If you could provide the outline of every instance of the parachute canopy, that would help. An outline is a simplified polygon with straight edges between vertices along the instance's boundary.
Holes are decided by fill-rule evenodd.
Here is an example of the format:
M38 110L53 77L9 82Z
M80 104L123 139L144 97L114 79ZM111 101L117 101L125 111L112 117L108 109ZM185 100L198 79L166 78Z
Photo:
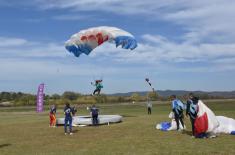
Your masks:
M102 27L95 27L84 30L82 30L79 32L71 36L71 38L65 43L65 47L68 51L72 53L77 57L78 57L83 53L87 55L89 55L91 51L97 47L105 42L112 42L116 44L116 47L120 46L125 49L129 49L132 50L136 48L137 46L137 42L133 35L130 34L130 33L118 28L114 27L100 26Z

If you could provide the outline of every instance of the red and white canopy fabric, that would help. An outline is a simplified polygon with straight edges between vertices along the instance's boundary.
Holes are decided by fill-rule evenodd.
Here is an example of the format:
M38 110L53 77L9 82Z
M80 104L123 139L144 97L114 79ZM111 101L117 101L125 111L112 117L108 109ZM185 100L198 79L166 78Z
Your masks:
M198 113L196 118L195 121L194 126L195 124L195 134L197 135L203 133L207 133L211 132L220 125L219 124L219 123L214 113L200 100L198 102Z
M227 134L235 134L235 119L223 116L216 116L216 117L219 122L219 127L214 130L213 133L216 134L224 133Z

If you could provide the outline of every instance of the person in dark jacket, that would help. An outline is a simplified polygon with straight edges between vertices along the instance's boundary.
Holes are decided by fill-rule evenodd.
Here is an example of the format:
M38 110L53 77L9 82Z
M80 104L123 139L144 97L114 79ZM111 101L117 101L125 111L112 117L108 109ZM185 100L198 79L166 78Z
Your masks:
M69 134L72 135L73 134L72 131L72 119L73 113L71 112L73 112L72 108L71 108L69 103L66 103L64 110L65 117L64 124L64 131L66 136L67 134L67 126L69 122Z
M90 112L92 119L92 124L95 126L99 124L98 119L99 109L94 105L90 108Z
M191 93L188 96L186 111L186 116L188 117L189 115L192 127L192 136L195 136L195 125L194 127L195 120L197 116L198 108L198 104L199 98L193 95L195 94Z

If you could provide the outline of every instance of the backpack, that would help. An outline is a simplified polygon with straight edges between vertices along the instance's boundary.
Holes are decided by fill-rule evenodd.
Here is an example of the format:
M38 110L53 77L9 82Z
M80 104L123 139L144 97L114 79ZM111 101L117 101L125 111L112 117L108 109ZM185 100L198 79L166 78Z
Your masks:
M92 108L91 111L93 116L99 115L98 114L98 109L96 108Z
M184 110L185 108L185 106L181 100L177 100L177 110L181 111L180 112Z
M193 103L191 103L190 106L189 112L191 117L194 118L196 118L198 109L198 105Z

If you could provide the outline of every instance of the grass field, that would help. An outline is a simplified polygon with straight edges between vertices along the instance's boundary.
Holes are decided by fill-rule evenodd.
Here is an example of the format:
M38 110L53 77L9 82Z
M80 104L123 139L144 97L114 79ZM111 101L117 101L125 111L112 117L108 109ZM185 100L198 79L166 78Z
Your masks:
M175 154L210 155L215 155L219 154L228 155L235 155L235 136L229 135L220 135L219 137L212 139L192 139L190 135L191 130L189 120L185 120L188 128L186 132L182 133L174 131L168 132L163 132L155 129L156 123L164 121L170 121L168 117L170 110L170 104L153 104L153 114L148 116L144 105L140 103L133 105L99 105L102 114L119 114L124 116L122 123L98 126L99 127L77 127L73 128L75 133L71 137L70 135L64 136L63 127L51 128L48 127L49 117L47 112L40 114L36 114L33 107L0 108L0 155L67 155L90 154L99 155L126 154L133 155L138 154L142 155L145 154L149 155L156 154ZM222 115L235 118L235 100L231 100L227 101L205 101L206 104L214 111L216 115ZM78 110L78 115L89 114L84 106ZM58 110L58 117L63 117L62 110Z

